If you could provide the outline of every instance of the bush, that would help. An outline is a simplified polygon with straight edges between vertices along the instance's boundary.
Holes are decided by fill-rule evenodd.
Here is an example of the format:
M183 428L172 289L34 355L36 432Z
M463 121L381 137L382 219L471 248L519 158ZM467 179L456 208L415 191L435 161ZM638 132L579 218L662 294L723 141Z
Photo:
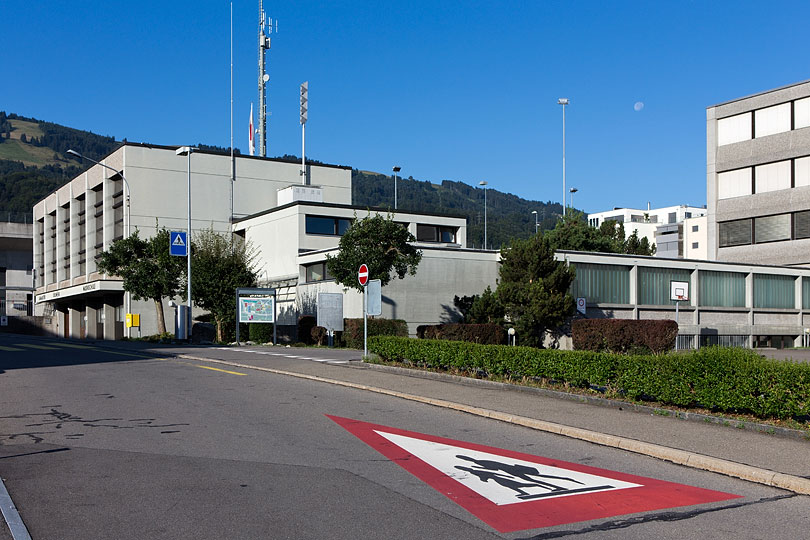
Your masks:
M326 328L319 326L314 326L311 331L311 338L315 344L321 347L328 338L328 332Z
M579 319L572 322L572 338L574 350L606 351L620 353L639 351L649 351L655 354L659 354L674 349L678 330L677 322L670 320L634 320L612 319Z
M442 340L412 339L393 337L375 337L369 339L369 350L386 361L407 362L424 367L438 369L452 369L474 375L482 373L515 378L545 379L584 388L598 386L635 400L644 400L685 407L699 407L721 412L750 414L763 418L810 420L810 364L765 359L749 349L710 347L687 353L652 355L634 355L587 351L567 351L496 345L483 345Z
M404 320L394 319L375 318L373 319L368 319L368 334L369 338L373 336L393 336L408 337L408 329L407 324ZM364 327L363 318L357 319L344 319L344 330L342 338L347 348L362 349L364 345Z
M299 317L297 326L297 341L310 345L313 343L311 333L312 329L317 325L316 317L309 315Z
M248 323L249 329L248 335L250 341L258 343L268 343L273 341L274 328L274 324L270 323Z
M417 337L421 339L442 339L454 341L465 341L473 343L488 344L506 344L507 340L507 331L497 324L470 324L450 323L452 324L428 325L420 325L417 329Z

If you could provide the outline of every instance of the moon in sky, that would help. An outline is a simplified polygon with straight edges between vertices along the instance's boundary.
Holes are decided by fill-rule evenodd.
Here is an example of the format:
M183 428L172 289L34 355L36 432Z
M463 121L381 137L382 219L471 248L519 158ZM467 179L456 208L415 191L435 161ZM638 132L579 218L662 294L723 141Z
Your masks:
M638 112L639 111L641 111L644 107L644 103L640 101L639 101L634 104L634 110Z

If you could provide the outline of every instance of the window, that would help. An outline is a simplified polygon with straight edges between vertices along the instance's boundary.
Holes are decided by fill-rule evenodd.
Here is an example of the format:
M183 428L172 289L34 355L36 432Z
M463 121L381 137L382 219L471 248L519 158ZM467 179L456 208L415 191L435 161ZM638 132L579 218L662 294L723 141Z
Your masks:
M791 188L791 162L788 160L779 162L756 166L755 169L755 192L760 193Z
M791 276L771 275L754 274L754 308L783 308L790 309L795 307L795 278Z
M748 195L752 194L752 168L744 168L735 170L718 173L717 177L718 181L718 199L724 199Z
M690 212L685 212L685 219L691 218L692 217L692 213Z
M810 157L805 157L801 158L794 159L794 187L810 186Z
M719 247L727 247L741 245L751 244L752 238L752 219L742 219L731 221L718 223L719 241Z
M790 213L772 216L754 218L755 243L762 243L790 239Z
M743 113L743 114L721 119L717 121L718 132L717 136L718 146L734 143L751 139L752 132L751 121L751 113Z
M671 224L676 223L677 221L677 216L676 212L672 212L668 214L668 223Z
M306 271L305 278L305 282L314 282L334 279L332 275L329 273L325 262L320 262L318 263L312 264L305 267Z
M348 218L342 218L319 216L315 216L307 215L305 219L306 221L305 228L307 234L341 236L344 234L351 224L352 220Z
M606 303L629 304L630 268L626 266L579 263L575 265L576 277L571 287L571 293L573 297L585 297L589 303Z
M698 249L699 247L699 243L697 242L693 242L692 245L692 249Z
M456 235L456 228L452 227L446 227L430 225L417 224L417 231L416 240L422 242L432 242L455 243Z
M745 307L745 274L741 273L716 271L707 271L699 270L699 306L727 307Z
M670 281L690 282L690 270L662 268L653 268L640 266L638 269L638 303L646 305L675 305L675 301L670 300Z
M806 127L810 127L810 98L805 98L794 101L794 129L798 129Z
M778 133L790 131L791 127L791 103L784 103L755 111L754 126L755 124L755 137L762 137Z
M698 232L699 230L699 226L697 225L693 225L692 228L692 232Z
M794 238L797 239L810 238L810 211L794 212Z

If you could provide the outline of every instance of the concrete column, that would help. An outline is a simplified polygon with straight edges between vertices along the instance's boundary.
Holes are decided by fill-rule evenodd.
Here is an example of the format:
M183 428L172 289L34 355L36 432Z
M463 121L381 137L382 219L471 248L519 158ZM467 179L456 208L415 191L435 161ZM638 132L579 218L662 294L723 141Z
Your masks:
M67 316L67 320L69 331L69 337L73 339L81 339L81 320L82 314L79 310L72 308L68 308Z
M691 271L690 278L690 306L694 307L692 320L692 324L697 326L700 322L699 311L699 271L695 269Z
M638 269L637 265L633 265L630 270L629 281L629 302L633 307L633 319L638 320L639 316L639 312L637 300L638 294Z
M116 333L116 327L115 306L105 302L103 306L104 314L104 321L103 336L98 337L108 340L114 340L117 338Z
M748 309L749 341L749 347L753 347L754 336L751 332L753 328L754 320L754 277L753 273L747 273L745 280L745 305Z
M51 215L46 213L44 217L44 244L43 259L44 263L43 272L43 285L50 284L54 282L51 271L53 259L52 252L55 239L51 238L52 232L53 232L51 228L54 224L54 219Z
M86 325L86 339L100 339L103 337L98 335L97 328L97 322L98 312L103 308L97 308L93 306L88 305L86 309L86 314L87 318Z

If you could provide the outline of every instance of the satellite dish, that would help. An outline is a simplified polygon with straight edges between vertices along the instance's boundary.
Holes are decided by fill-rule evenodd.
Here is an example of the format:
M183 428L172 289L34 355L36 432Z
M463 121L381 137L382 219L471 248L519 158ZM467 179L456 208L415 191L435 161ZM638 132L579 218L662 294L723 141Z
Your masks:
M269 81L269 74L267 74L265 73L262 78L262 79L265 83Z

